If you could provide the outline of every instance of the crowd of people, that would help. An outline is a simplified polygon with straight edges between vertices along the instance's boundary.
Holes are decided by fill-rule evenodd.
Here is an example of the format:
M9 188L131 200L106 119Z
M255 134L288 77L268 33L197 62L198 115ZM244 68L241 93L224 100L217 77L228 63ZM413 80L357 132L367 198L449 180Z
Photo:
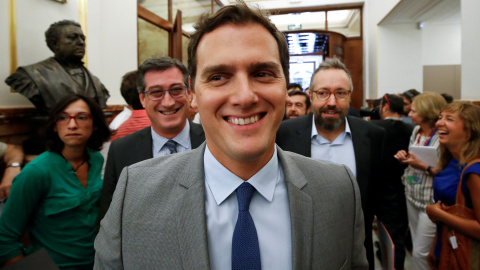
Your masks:
M378 119L363 120L351 109L352 78L346 66L339 59L325 59L313 74L307 92L300 85L288 84L288 50L284 35L273 25L263 11L238 3L200 17L188 47L188 67L171 57L152 57L122 78L121 93L130 107L116 122L113 134L102 111L106 101L97 95L109 96L107 90L67 94L54 104L39 107L50 112L44 131L48 149L23 167L23 153L17 146L0 144L0 151L7 165L0 187L0 197L7 200L0 216L0 265L12 264L43 248L61 269L374 269L373 223L375 218L385 225L395 245L395 269L404 269L407 232L411 234L412 248L411 269L455 269L446 255L446 243L454 230L459 240L480 240L480 107L469 102L453 101L442 95L410 89L400 94L386 94L378 100ZM76 32L77 45L84 48L84 37L78 33L77 24L63 23L66 32L56 29L60 37L49 43L56 55L69 30ZM459 216L448 209L461 203L470 210L469 216ZM197 112L202 117L200 125L192 120ZM77 64L81 51L74 58Z

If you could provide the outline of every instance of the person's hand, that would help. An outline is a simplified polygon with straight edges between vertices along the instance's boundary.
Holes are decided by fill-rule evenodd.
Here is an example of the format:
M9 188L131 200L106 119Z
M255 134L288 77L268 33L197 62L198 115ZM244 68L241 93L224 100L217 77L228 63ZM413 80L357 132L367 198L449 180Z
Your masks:
M428 205L426 208L426 213L432 222L437 223L438 221L439 213L442 211L444 211L440 200L438 202L432 205Z
M400 150L394 157L404 164L407 164L416 169L422 170L426 170L428 166L425 164L419 159L411 152L409 150L408 154L405 150Z
M426 258L429 266L431 270L437 270L438 268L438 260L434 254L435 244L430 251Z
M400 161L401 161L401 162L407 158L408 154L405 150L401 150L397 152L398 153L394 155L394 159L395 158Z
M0 184L0 199L7 199L9 195L11 186L14 178L20 173L20 167L7 167L5 170L3 178Z

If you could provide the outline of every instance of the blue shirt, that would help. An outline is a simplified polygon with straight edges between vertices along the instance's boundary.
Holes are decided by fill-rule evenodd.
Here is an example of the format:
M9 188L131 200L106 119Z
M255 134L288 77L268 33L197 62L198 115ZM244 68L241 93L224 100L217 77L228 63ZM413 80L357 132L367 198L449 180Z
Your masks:
M291 225L287 189L282 168L278 161L276 149L273 155L267 164L247 181L256 189L250 204L250 212L256 227L259 242L262 270L273 269L277 270L286 269L292 269ZM204 155L204 161L206 188L206 209L209 255L212 270L231 270L232 237L238 216L238 204L235 190L245 181L232 173L215 159L209 150L207 145Z
M355 154L353 146L352 135L348 124L348 120L345 118L345 130L341 134L337 136L333 142L331 142L319 134L318 134L315 123L315 117L313 117L312 127L311 142L311 157L315 159L322 160L326 160L337 163L346 165L350 169L356 178L356 171Z
M465 164L459 164L458 160L452 158L444 169L436 174L433 183L433 193L435 202L440 201L444 204L449 205L454 205L456 202L456 196L459 180ZM470 193L467 187L466 182L467 176L471 173L480 174L480 163L476 163L468 167L462 180L462 184L461 188L465 198L465 205L470 208L473 208ZM441 248L441 233L442 227L441 223L437 223L437 240L435 248L435 254L439 259Z
M165 145L168 140L170 140L158 134L154 131L152 126L151 130L152 138L152 147L153 157L165 156L170 154L170 151ZM186 124L183 130L172 139L178 144L176 148L177 152L183 152L191 150L190 129L189 122L186 120Z

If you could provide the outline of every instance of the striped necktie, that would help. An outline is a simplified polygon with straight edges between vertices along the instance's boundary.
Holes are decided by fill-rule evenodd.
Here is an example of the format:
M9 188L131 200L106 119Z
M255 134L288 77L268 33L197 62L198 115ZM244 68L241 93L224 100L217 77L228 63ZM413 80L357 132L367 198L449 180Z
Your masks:
M176 148L177 144L174 140L168 140L165 144L164 146L170 151L170 154L177 153L177 152Z

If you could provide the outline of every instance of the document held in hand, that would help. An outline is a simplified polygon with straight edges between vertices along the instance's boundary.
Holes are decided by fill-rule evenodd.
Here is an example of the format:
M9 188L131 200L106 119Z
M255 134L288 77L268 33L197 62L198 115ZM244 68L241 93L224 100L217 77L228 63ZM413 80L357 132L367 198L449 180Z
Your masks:
M435 168L436 167L436 163L439 157L439 155L436 148L432 146L411 146L409 150L411 152L419 159L424 163L428 165Z

